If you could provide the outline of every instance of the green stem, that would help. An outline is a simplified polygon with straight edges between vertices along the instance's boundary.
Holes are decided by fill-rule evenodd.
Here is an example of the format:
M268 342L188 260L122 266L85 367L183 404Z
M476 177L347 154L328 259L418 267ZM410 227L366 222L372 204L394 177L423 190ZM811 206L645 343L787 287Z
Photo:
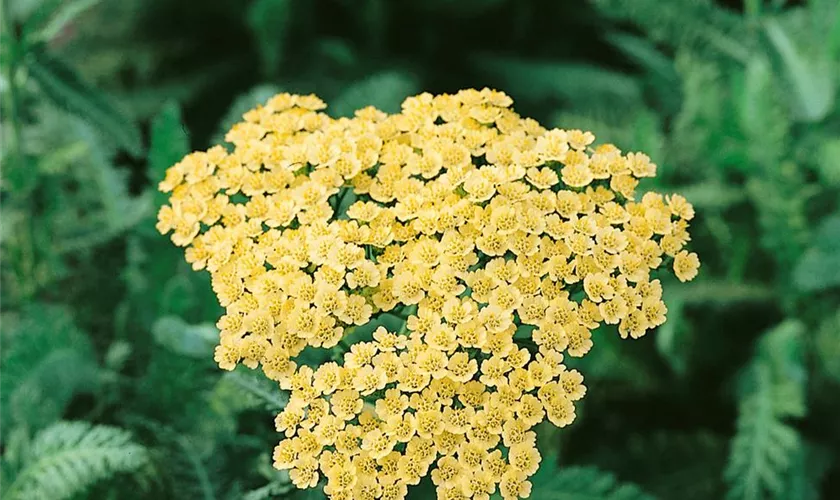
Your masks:
M20 53L19 41L14 38L14 31L6 2L0 2L0 14L4 21L2 27L11 46L8 49L8 60L5 66L5 76L8 87L4 95L4 104L11 119L10 136L7 144L10 152L11 169L19 168L22 156L21 151L21 123L18 103L19 99L16 78Z

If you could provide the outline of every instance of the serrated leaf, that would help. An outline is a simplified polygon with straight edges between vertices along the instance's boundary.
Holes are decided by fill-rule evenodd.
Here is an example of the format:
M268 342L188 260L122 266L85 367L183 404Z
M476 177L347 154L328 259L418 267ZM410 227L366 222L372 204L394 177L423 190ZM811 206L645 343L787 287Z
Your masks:
M761 337L755 357L741 380L741 393L736 434L732 442L729 461L725 474L729 487L727 499L757 500L780 495L790 473L791 461L800 452L801 442L796 429L790 424L789 419L801 417L805 414L805 373L802 339L806 327L797 321L789 320L771 329Z
M111 137L114 141L133 155L139 156L143 149L140 133L135 124L114 105L108 97L82 80L77 73L63 62L41 50L34 50L26 60L26 64L31 76L39 85L44 94L57 105L93 124L99 131Z
M175 316L168 316L157 319L152 328L152 333L155 341L175 353L194 358L204 358L211 357L219 337L219 333L215 326L209 323L193 325L189 324L179 317Z
M419 87L414 77L398 71L385 71L371 76L350 85L336 98L330 103L329 110L334 117L351 117L355 111L367 106L373 106L382 111L389 113L399 112L402 101L407 97L414 95L419 91Z
M189 137L182 120L180 110L177 104L173 102L167 102L152 122L151 129L150 145L148 159L147 176L154 186L164 178L166 170L189 153Z
M275 75L283 58L288 30L292 17L292 0L256 0L250 6L247 13L247 20L250 28L257 42L264 73L269 76Z

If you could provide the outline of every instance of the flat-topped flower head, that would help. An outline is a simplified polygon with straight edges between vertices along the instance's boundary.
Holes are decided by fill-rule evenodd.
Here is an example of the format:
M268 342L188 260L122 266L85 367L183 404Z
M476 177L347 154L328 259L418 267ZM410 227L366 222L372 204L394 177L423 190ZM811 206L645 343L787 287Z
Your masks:
M652 271L671 268L681 282L695 278L700 264L697 255L686 250L694 208L680 195L636 194L639 178L655 176L656 167L644 153L624 153L611 144L597 145L591 131L547 129L511 110L512 100L501 91L472 89L445 95L424 94L406 99L399 114L389 115L368 106L351 118L333 119L324 112L326 104L315 96L280 94L245 115L225 136L231 147L192 153L169 169L159 187L171 196L159 213L157 228L184 249L188 263L211 274L213 289L226 312L217 322L221 333L214 360L227 371L240 364L261 370L291 395L289 404L274 421L283 438L274 450L274 467L287 470L298 488L322 487L332 499L361 498L402 499L424 476L430 476L439 498L526 498L541 460L533 428L545 420L561 428L574 422L576 404L586 393L583 374L565 366L564 359L585 356L606 324L624 338L637 339L666 320L661 281L651 278ZM328 362L309 367L301 353L326 350Z

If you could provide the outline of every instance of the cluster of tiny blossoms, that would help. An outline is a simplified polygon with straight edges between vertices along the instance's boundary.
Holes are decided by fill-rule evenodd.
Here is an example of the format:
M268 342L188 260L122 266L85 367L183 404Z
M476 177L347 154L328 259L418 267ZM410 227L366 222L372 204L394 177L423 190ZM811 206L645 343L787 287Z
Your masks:
M649 193L634 199L638 178L654 176L656 168L643 153L623 153L613 145L592 146L594 135L578 130L547 129L509 109L513 101L503 93L486 89L434 96L425 93L405 100L400 114L388 115L370 107L357 111L354 118L330 119L318 97L280 94L250 112L226 134L234 152L220 146L191 154L169 169L160 189L172 196L159 213L158 229L185 250L193 269L207 269L225 314L218 322L221 335L214 359L227 371L240 363L256 368L291 393L289 405L276 417L276 429L286 436L274 450L274 467L288 470L296 487L311 488L321 483L331 499L403 499L409 487L430 474L439 499L486 498L498 490L504 499L526 498L541 460L533 428L545 419L562 428L575 419L575 404L586 392L580 372L564 367L564 356L581 357L592 348L592 331L602 324L616 325L620 336L637 338L666 321L661 284L649 273L668 264L682 282L694 278L700 265L697 256L684 250L693 209L683 197ZM405 320L396 332L382 327L351 345L341 339L385 314ZM331 349L335 360L312 367L295 363L303 349Z

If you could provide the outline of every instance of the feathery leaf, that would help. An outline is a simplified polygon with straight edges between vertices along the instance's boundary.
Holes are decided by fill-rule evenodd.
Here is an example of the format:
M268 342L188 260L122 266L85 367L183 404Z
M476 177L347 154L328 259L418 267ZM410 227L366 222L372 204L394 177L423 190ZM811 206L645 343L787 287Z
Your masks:
M73 497L97 482L112 477L118 473L135 471L146 464L148 459L147 450L133 441L129 432L118 428L100 425L94 426L85 422L59 422L39 433L34 439L25 463L4 496L10 500L60 500Z

